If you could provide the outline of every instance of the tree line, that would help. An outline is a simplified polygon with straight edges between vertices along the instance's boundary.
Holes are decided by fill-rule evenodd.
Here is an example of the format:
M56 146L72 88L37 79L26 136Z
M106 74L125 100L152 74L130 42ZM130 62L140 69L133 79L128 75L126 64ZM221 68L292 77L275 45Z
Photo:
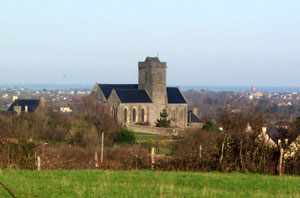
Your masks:
M37 156L41 158L42 169L89 169L94 168L127 170L132 169L150 169L151 165L150 152L152 145L137 144L133 134L119 125L111 116L108 108L89 97L85 97L74 103L72 114L64 114L57 112L53 112L51 107L46 107L32 114L15 115L4 113L0 113L0 168L31 169L36 169L37 163ZM220 110L217 124L208 120L203 128L189 128L175 137L168 144L171 150L170 154L156 156L154 168L158 170L199 171L215 171L230 172L234 171L273 174L279 174L280 148L270 146L261 139L262 127L267 124L263 113L254 111L233 112L227 107ZM287 139L287 144L283 145L285 149L298 138L300 126L300 121L296 120L287 127L279 130L281 135L277 138L283 142ZM287 174L300 174L300 154L296 153L293 158L285 161L283 170ZM102 131L105 133L105 139L104 162L97 167L98 156L100 152ZM245 131L249 125L253 127L251 131ZM218 126L222 126L222 131Z

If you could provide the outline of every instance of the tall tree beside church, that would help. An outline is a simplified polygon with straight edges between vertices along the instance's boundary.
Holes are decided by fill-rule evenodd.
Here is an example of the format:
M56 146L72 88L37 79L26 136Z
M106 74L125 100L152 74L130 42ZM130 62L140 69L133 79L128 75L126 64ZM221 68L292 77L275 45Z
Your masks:
M160 119L157 119L156 126L159 127L170 127L171 123L171 121L172 120L168 119L168 115L166 110L164 109L160 114Z

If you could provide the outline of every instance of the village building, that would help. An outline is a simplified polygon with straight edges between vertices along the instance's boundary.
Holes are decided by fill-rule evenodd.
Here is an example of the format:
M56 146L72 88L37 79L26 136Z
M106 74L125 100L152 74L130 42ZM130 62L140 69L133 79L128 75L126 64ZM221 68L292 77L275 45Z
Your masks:
M67 106L62 106L64 107L60 107L60 112L65 113L72 113L72 109L71 108Z
M198 108L194 107L193 106L192 110L189 110L188 113L188 126L196 128L201 128L203 127L203 123L199 115Z
M7 111L11 113L21 114L22 113L32 113L38 110L39 107L44 105L45 101L44 97L40 97L39 99L18 99L18 98L14 96L13 99L12 103L9 107Z
M124 125L131 125L138 124L155 126L157 121L160 117L160 113L164 110L166 110L172 126L183 128L187 126L188 114L188 107L186 99L178 87L166 87L166 72L167 66L166 62L161 62L158 57L147 57L144 62L138 62L138 84L102 84L96 83L91 93L92 96L99 101L109 106L111 111L111 115L121 123Z

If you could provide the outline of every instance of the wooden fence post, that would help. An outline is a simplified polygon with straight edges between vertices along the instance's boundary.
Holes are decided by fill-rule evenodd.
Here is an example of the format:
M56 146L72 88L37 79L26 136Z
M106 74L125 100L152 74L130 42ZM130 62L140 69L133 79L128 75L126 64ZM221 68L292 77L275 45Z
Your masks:
M199 156L201 160L202 158L202 146L200 144L199 149Z
M102 141L101 148L101 154L100 163L102 164L103 163L103 159L104 145L104 132L102 132L102 139L101 143Z
M95 157L94 155L95 159L95 168L99 168L99 161L98 156L98 152L95 152Z
M283 173L284 175L285 169L285 159L284 154L286 150L288 147L288 139L285 139L285 145L282 156L283 162L282 167Z
M154 170L155 160L155 156L154 158L155 154L155 149L156 148L152 147L151 152L151 170Z
M41 160L40 156L37 156L37 170L40 171L41 169Z
M283 157L284 149L282 147L281 140L278 140L278 144L280 148L280 152L279 165L279 175L282 176L283 174Z
M281 177L284 173L283 170L283 157L284 149L282 148L280 148L280 168L279 166L280 172Z

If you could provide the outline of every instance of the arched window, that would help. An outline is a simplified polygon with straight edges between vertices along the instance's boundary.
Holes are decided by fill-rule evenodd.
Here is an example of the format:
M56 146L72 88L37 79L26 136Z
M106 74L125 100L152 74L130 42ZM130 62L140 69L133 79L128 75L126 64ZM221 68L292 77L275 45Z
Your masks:
M127 112L128 114L127 109L126 107L124 110L124 122L126 125L127 121Z
M172 114L171 119L175 121L176 119L176 114L175 110L172 110Z
M114 116L115 120L117 118L117 114L118 112L117 108L114 108L114 114L115 118Z
M113 107L111 109L112 118L115 119L117 118L117 108Z
M141 122L145 122L145 110L143 109L141 109Z
M115 111L114 107L111 108L112 118L115 118Z
M136 122L136 109L134 108L132 112L132 121L135 122Z

